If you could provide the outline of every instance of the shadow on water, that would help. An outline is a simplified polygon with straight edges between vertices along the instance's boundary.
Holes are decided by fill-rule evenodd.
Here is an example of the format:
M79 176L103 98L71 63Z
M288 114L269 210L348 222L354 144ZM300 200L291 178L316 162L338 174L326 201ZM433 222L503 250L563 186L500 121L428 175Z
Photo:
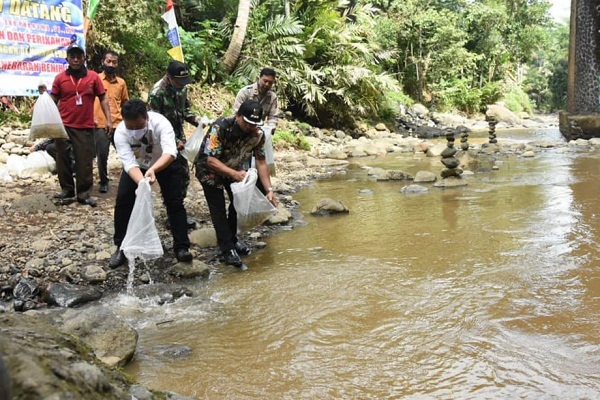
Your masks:
M412 174L424 169L440 174L441 163L409 154L392 154L380 159L355 159L348 173L318 182L295 195L304 225L266 239L268 247L246 258L251 269L243 273L219 266L209 282L195 285L196 296L160 307L149 304L117 302L112 306L139 329L140 339L137 356L127 370L148 386L205 399L357 399L551 398L570 399L596 398L600 392L599 273L597 269L599 234L599 154L555 149L539 152L534 158L504 157L498 171L477 172L465 187L440 190L429 185L427 194L405 195L399 191L408 182L378 182L367 174L366 165L402 169ZM347 216L313 217L308 211L323 196L341 200L351 210ZM174 351L161 351L166 346L174 346Z

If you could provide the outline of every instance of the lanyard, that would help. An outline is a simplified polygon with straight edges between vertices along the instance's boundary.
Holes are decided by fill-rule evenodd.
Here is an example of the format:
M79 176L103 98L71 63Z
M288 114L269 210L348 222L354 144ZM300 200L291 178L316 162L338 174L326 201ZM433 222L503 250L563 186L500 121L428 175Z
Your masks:
M69 77L71 81L75 87L76 96L79 97L78 88L78 86L81 80L81 78L78 79L76 84L71 75L69 75Z

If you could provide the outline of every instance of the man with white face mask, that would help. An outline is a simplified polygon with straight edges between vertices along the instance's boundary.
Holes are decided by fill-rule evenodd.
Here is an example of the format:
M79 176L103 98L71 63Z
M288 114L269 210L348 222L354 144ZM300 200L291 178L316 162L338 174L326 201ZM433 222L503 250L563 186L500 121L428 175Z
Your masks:
M121 107L123 103L129 99L128 89L125 81L117 75L119 55L113 51L107 51L102 60L103 73L98 74L106 91L113 124L107 129L107 122L101 110L100 104L98 100L95 101L94 110L94 120L96 127L94 130L94 140L97 165L100 180L99 193L108 193L109 176L108 165L108 159L110 148L110 143L115 129L122 120L121 113Z
M125 237L129 221L135 202L138 183L146 177L150 179L150 184L158 181L168 217L173 238L173 247L177 261L188 262L193 258L189 250L190 243L187 231L186 216L181 189L181 181L183 174L181 164L174 161L178 155L173 127L165 117L160 114L147 110L144 102L139 99L133 99L124 103L121 110L123 120L117 127L114 134L115 147L123 165L123 169L118 186L114 214L114 242L117 248L109 260L109 267L115 268L123 264L126 259L120 247Z

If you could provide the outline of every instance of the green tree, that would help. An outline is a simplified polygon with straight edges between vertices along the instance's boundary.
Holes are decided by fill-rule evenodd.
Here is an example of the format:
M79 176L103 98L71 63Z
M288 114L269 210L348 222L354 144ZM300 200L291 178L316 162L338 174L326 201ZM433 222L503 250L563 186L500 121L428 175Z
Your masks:
M93 21L92 28L88 36L87 53L91 68L97 69L100 65L102 54L108 50L114 50L121 54L119 62L120 68L120 75L125 78L133 95L138 95L136 90L146 88L165 72L169 57L166 51L170 46L165 36L164 29L164 22L161 17L165 10L165 2L161 0L103 0Z
M528 65L528 69L527 76L524 83L524 89L532 98L536 103L537 110L548 111L565 108L566 104L567 78L567 63L569 36L569 26L564 23L551 26L545 30L546 39L537 46Z

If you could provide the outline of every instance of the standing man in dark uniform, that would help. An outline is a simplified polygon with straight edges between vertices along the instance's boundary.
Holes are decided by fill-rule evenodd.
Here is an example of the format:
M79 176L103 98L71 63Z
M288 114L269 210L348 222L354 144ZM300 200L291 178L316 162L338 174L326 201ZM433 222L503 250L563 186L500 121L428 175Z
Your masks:
M94 148L93 130L95 126L94 121L94 100L98 97L107 122L107 130L112 126L112 122L109 105L102 82L96 72L87 69L84 64L85 60L85 53L83 48L76 43L72 43L67 49L67 60L69 67L55 77L51 92L52 99L58 104L59 111L69 139L56 139L55 144L57 155L57 166L58 176L62 192L55 195L54 198L65 199L77 196L77 202L94 207L98 204L89 194L93 185L93 170ZM69 164L69 140L75 159L75 171L76 188Z
M181 62L173 60L169 65L166 74L154 86L149 96L149 109L159 113L166 117L171 123L175 133L177 149L179 153L176 162L180 163L184 171L182 186L182 191L184 199L187 195L187 191L190 182L189 167L188 160L184 157L180 153L185 147L186 139L184 132L183 125L185 121L197 127L201 121L200 117L195 116L191 111L186 86L192 82L188 65ZM187 216L187 221L188 229L195 228L195 221Z

